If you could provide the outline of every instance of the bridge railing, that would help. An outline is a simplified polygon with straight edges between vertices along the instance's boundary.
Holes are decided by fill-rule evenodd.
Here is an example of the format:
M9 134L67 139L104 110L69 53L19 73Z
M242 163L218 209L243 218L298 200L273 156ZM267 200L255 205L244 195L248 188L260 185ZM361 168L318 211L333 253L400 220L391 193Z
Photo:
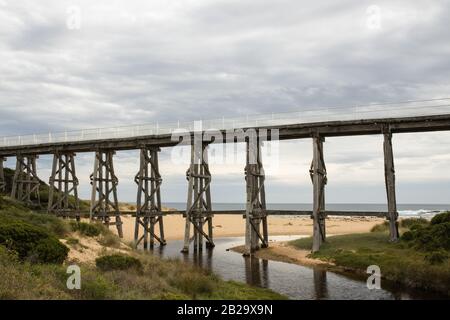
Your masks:
M331 108L304 110L295 112L249 115L244 117L224 118L201 121L201 130L222 130L254 127L275 126L321 122L389 118L450 114L450 98L406 102L386 104L375 104L343 108ZM198 128L195 122L180 122L161 124L157 123L107 128L100 128L52 133L0 137L0 147L22 146L55 143L90 141L108 139L130 138L142 136L170 134L176 130L184 129L191 132Z

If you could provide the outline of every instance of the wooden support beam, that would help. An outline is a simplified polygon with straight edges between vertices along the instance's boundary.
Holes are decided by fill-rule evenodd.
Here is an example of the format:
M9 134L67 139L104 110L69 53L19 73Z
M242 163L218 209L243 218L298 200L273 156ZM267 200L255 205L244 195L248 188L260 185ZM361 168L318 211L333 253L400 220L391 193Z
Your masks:
M203 237L206 242L206 247L211 248L215 246L213 241L212 208L210 189L211 179L211 174L209 170L208 159L208 143L200 142L191 146L191 163L186 175L188 182L188 190L187 203L185 215L186 220L184 245L182 252L187 253L191 242L194 242L194 251L203 250ZM208 226L207 232L203 230L206 223ZM193 236L191 239L191 224L193 227Z
M113 160L114 151L108 150L100 150L95 153L94 173L90 176L92 188L90 215L91 220L97 220L102 221L106 226L115 225L117 229L119 237L123 238L122 223L119 208L117 193L118 178L116 176L114 171ZM115 217L115 221L111 222L111 217Z
M310 174L313 185L313 212L312 216L313 220L313 241L312 252L317 252L320 248L321 244L326 240L326 235L325 220L326 216L325 211L325 186L327 182L327 174L324 160L323 147L324 138L318 134L314 134L313 137L313 158L310 171Z
M246 189L247 200L246 201L246 210L245 217L246 221L245 242L245 248L244 255L247 256L251 255L261 247L268 247L268 235L267 216L265 194L265 188L264 184L265 180L265 175L262 160L261 148L262 146L262 141L256 136L247 140L246 145L246 165L245 169Z
M75 153L65 153L55 152L53 158L52 172L49 181L48 213L65 218L76 218L78 222L80 219L80 206L78 194L78 187L79 183L75 169ZM70 201L70 196L73 196L73 201Z
M30 205L40 205L40 196L39 192L40 186L40 181L37 175L36 161L38 157L37 155L17 155L16 169L15 174L13 180L13 185L11 195L12 198Z
M399 237L398 226L398 221L397 223L398 216L396 200L395 179L395 175L394 160L392 144L392 134L388 126L383 128L384 141L383 145L384 149L384 161L385 181L387 197L388 205L388 217L390 228L390 241L397 241Z
M150 239L150 248L154 248L155 240L162 245L166 244L164 234L163 215L161 207L161 196L160 189L162 182L161 176L159 170L158 156L159 148L151 147L150 148L143 146L140 151L140 168L134 180L138 186L136 216L134 240L136 248L142 241L144 249L149 248L148 243ZM138 235L141 228L143 232L142 236ZM159 234L154 230L159 226Z
M322 212L324 212L326 217L335 216L348 216L371 217L377 217L384 218L388 217L388 212L374 211L340 211L326 210ZM312 216L313 210L272 210L266 209L267 216ZM214 215L241 215L245 220L246 214L246 210L214 210L210 212ZM163 216L170 215L181 215L186 218L186 210L169 210L161 212ZM121 215L129 215L136 218L136 211L121 211Z
M2 157L0 157L0 192L6 192L6 183L4 173L4 161L6 161L6 158Z

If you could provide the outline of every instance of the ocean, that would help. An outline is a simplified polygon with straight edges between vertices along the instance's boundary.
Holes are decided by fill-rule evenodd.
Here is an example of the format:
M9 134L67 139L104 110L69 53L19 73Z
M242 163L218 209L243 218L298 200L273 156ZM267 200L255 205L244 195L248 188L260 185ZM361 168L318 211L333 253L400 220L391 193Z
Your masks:
M411 217L431 217L438 213L445 211L450 211L450 204L397 204L397 209L400 216ZM387 211L387 204L370 204L348 203L326 203L326 209L340 211ZM271 210L312 210L312 204L298 203L268 203L267 208ZM213 203L213 210L245 210L245 204L241 203ZM178 210L186 210L186 203L167 202L169 203L163 203L164 207L172 208Z

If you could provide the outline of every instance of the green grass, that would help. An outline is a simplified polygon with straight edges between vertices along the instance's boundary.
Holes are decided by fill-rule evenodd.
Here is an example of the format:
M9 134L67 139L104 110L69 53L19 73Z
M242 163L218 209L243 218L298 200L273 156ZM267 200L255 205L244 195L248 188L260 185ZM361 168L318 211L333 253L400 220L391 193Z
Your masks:
M370 233L345 235L328 237L327 242L323 244L319 252L310 255L312 257L327 261L334 262L337 266L363 274L365 274L366 270L369 265L378 265L381 269L382 276L387 279L412 287L439 292L450 296L450 261L448 260L441 264L433 265L425 259L427 253L410 247L403 241L396 243L392 243L388 241L388 235L383 232L372 232ZM308 250L312 247L312 238L302 238L289 243L295 247Z

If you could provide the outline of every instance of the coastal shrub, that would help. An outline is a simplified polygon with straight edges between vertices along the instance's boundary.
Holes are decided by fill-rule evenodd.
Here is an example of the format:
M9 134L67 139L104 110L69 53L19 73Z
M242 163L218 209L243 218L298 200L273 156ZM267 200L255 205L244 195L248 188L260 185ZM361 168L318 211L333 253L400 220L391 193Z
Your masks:
M449 213L443 213L435 216L432 220L430 224L425 226L416 224L411 227L410 231L404 233L401 239L409 243L409 245L419 250L432 251L436 251L441 249L446 250L450 250L450 222L448 221Z
M59 241L52 238L48 238L40 241L37 244L32 250L27 259L28 261L36 263L47 263L62 264L66 258L69 251L69 248L59 242Z
M405 241L410 241L414 239L414 233L411 231L407 231L402 234L401 239Z
M408 228L412 231L421 229L428 226L429 225L417 224L413 224Z
M382 222L384 223L378 224L372 227L371 232L385 232L389 230L389 222L387 221Z
M40 227L57 237L62 238L66 236L70 229L65 221L52 215L40 213L35 213L26 208L21 204L9 198L2 198L2 203L0 203L0 224L5 223L19 222Z
M22 260L28 260L34 263L62 263L67 256L69 249L56 238L47 232L42 228L35 226L22 223L13 222L0 224L0 244L12 251L17 252L18 257Z
M72 231L78 231L79 233L88 237L93 237L97 236L101 234L102 230L101 226L97 224L92 224L83 222L79 222L71 221L70 224Z
M434 251L433 251L425 255L425 260L431 264L434 265L441 264L446 261L449 257L449 256L448 252L442 249Z
M431 225L435 225L444 223L449 222L450 222L450 212L443 212L445 213L438 214L434 216L431 220Z
M427 220L423 218L406 218L400 220L400 227L409 229L414 227L418 225L425 226L429 224L428 220Z
M138 270L142 269L142 265L140 261L133 257L127 255L119 254L115 254L111 255L107 255L100 257L96 259L96 265L100 270L105 271L119 270L138 269Z

